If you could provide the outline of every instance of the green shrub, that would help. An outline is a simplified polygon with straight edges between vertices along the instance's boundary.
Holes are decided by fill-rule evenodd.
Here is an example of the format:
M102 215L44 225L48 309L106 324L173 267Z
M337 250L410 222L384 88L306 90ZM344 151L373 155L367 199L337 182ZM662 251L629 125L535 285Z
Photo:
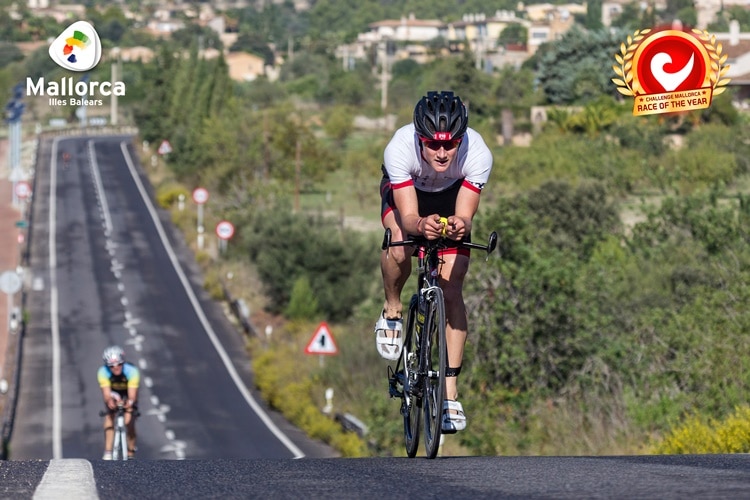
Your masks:
M274 345L274 349L253 349L252 355L256 386L270 406L279 411L294 425L301 429L310 437L328 443L346 457L358 457L367 456L366 444L356 435L346 431L329 417L320 411L312 396L315 377L308 375L315 371L310 363L300 359L302 349L299 342L295 341L288 342L289 332L280 332L274 335L284 339L279 343ZM304 329L298 327L299 333Z
M175 204L179 199L180 195L184 196L184 200L187 201L190 195L188 189L183 185L175 183L168 183L157 188L156 199L157 203L163 208L169 208Z

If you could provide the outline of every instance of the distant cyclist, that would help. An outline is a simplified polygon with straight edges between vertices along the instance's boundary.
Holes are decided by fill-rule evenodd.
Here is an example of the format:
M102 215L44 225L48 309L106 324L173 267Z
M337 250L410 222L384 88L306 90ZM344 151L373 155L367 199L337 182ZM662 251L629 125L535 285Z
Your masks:
M467 315L462 293L464 279L469 267L469 250L455 247L458 240L470 241L472 222L478 208L481 192L490 175L493 161L492 153L478 132L468 126L468 112L461 99L452 92L429 92L419 100L414 109L413 122L398 129L385 149L382 178L380 189L382 199L381 214L383 226L391 230L395 241L410 235L420 235L431 241L445 235L447 248L440 250L441 265L440 280L445 299L448 366L446 373L446 398L442 426L443 432L450 433L466 428L466 419L462 405L458 400L457 378L461 370L468 325ZM401 292L411 272L411 256L414 248L396 247L382 252L381 265L385 298L384 306L375 326L376 346L382 357L391 360L399 359L403 344L402 332L403 326Z
M97 373L98 382L101 389L104 402L108 411L104 418L105 446L103 460L111 460L114 436L114 415L118 405L118 401L122 401L126 410L125 419L127 429L128 459L134 458L136 447L136 435L134 414L137 410L137 403L140 373L136 366L125 361L125 354L121 347L114 345L105 349L103 353L103 365L99 369Z

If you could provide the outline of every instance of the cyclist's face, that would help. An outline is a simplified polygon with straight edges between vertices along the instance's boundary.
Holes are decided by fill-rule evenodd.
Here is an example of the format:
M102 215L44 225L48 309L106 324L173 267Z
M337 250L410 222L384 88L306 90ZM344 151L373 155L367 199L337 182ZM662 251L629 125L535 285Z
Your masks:
M122 372L123 366L122 364L113 364L115 365L109 364L111 365L108 365L111 371L115 374L119 374Z
M446 141L431 141L421 140L422 156L430 165L434 169L439 172L443 172L449 168L459 149L460 144L460 140Z

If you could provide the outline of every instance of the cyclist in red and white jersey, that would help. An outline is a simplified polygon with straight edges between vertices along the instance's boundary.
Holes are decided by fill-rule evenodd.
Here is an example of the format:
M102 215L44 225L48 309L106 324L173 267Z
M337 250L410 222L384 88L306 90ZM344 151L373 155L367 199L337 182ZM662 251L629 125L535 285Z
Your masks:
M441 283L446 305L448 365L446 376L446 402L442 426L445 433L465 429L466 419L462 406L458 401L457 378L461 370L468 320L462 292L464 279L469 267L469 250L452 247L450 242L469 241L473 218L477 211L481 192L489 177L493 161L492 154L479 133L468 127L468 112L461 99L452 92L435 92L423 96L415 106L413 122L397 130L385 150L381 188L381 215L383 226L391 230L395 241L410 235L421 235L431 240L446 235L449 248L442 250ZM385 298L383 310L375 326L376 346L382 357L391 360L399 359L403 345L402 332L403 326L401 292L411 272L412 247L394 247L382 252L381 261ZM441 223L441 218L447 218L447 224Z

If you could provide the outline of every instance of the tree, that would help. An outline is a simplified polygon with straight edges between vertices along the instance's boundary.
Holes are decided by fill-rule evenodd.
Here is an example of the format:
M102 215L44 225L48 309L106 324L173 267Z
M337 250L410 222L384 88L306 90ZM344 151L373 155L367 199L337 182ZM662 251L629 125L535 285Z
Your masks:
M18 47L14 43L6 42L0 42L0 68L4 68L9 64L15 61L23 60L24 57L23 54Z
M285 310L285 316L290 319L298 319L310 321L318 317L318 302L310 285L310 281L307 276L303 276L295 280L288 306Z
M294 215L288 207L277 207L254 214L252 221L253 230L242 234L242 240L250 258L257 266L270 300L269 309L275 312L288 310L295 285L300 278L311 277L310 286L321 314L332 321L340 321L349 317L356 306L367 297L370 289L362 286L362 276L374 276L378 259L377 253L371 251L375 244L360 233L338 228L337 221L307 214Z
M273 65L275 61L275 57L273 52L263 38L255 33L241 33L229 50L233 52L237 52L242 51L258 55L263 58L266 65Z
M611 68L613 58L624 36L607 30L587 32L574 27L559 40L552 43L546 43L539 59L537 77L548 101L553 104L561 104L584 103L603 94L614 94L615 90L610 79L611 75L607 68Z
M521 23L509 23L503 30L498 37L498 43L501 45L506 46L510 44L521 44L525 45L527 43L528 31Z

